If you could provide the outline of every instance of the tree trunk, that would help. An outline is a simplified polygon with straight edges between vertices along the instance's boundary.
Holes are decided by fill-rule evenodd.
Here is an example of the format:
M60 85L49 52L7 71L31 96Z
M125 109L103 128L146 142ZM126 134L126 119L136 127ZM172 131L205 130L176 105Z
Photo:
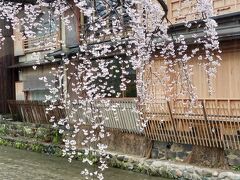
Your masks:
M193 146L192 152L191 152L186 160L186 162L190 164L194 164L207 167L216 168L221 168L228 169L228 165L224 149L221 148L207 147L195 145L196 146Z

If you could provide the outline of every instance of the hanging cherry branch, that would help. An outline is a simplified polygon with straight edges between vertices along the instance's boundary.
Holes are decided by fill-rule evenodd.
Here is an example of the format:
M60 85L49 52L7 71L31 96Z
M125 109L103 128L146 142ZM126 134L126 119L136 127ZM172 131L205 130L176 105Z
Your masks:
M155 96L149 93L149 86L155 86L146 79L146 69L153 67L163 75L155 73L157 84L161 84L165 91L165 101L178 97L190 97L193 101L197 99L194 86L191 80L193 72L190 62L197 57L208 75L210 85L216 73L220 58L218 37L216 31L217 23L211 18L213 13L211 0L198 0L194 8L201 16L200 21L192 22L186 22L186 28L190 28L194 24L200 24L204 26L203 37L193 36L195 46L200 44L201 48L189 46L183 35L171 33L174 27L167 18L168 10L166 3L162 0L76 0L70 1L60 0L8 1L0 1L0 18L12 24L11 28L16 29L20 26L25 30L22 32L23 38L35 37L38 31L45 33L52 32L52 20L63 22L68 30L72 30L70 19L74 17L79 20L75 11L76 7L83 15L84 23L80 32L78 50L73 56L68 56L63 52L61 56L61 64L57 67L52 68L52 73L55 79L50 81L45 77L41 78L49 89L51 94L46 96L46 101L50 101L51 105L47 108L47 112L56 109L66 110L66 116L60 119L52 116L50 120L54 127L58 127L60 133L64 133L65 148L63 150L64 155L68 156L70 162L77 154L78 146L85 148L83 162L93 165L93 161L89 158L90 154L99 155L99 165L93 173L86 169L82 171L82 175L91 179L95 177L103 179L102 171L107 168L107 145L102 142L110 134L104 125L110 119L104 115L109 111L113 112L114 118L118 121L117 112L118 104L112 104L109 97L121 97L121 92L125 91L131 81L129 74L131 69L136 70L137 107L131 111L140 115L137 125L142 131L147 124L148 117L142 116L144 108L147 102L154 101ZM49 15L49 28L43 27L41 18L44 13ZM155 59L162 59L163 65L155 67ZM83 137L82 142L76 141L80 133ZM0 43L4 40L0 29ZM172 91L180 85L180 89L174 92ZM58 42L64 47L64 40ZM56 25L56 30L61 30L60 26ZM72 15L65 15L71 10ZM204 55L199 56L200 50ZM117 86L112 83L117 81Z

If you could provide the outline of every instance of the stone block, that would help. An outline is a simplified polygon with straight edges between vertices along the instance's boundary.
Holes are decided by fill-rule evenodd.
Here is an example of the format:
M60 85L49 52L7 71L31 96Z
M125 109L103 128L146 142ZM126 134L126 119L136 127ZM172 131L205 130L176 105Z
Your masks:
M33 138L35 134L35 130L34 129L30 127L24 126L23 128L24 136L27 137Z
M175 152L183 152L184 150L183 145L177 144L174 143L174 145L173 143L170 149L170 151Z
M35 139L36 138L41 141L46 142L50 142L52 138L51 135L50 130L42 127L38 127L40 128L37 128L35 135Z
M5 135L7 131L7 128L5 124L0 124L0 133L1 135Z
M122 155L118 155L117 158L117 160L122 161L124 160L124 156Z
M240 166L240 157L234 154L229 155L227 156L228 162L230 166Z
M156 159L160 158L159 157L159 152L157 148L153 148L151 154L151 158Z

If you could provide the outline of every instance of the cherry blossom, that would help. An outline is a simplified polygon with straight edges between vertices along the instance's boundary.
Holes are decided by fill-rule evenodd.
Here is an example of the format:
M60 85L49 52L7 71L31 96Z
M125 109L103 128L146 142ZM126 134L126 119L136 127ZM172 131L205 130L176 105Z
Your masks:
M200 22L204 22L203 29L204 36L193 35L194 44L201 44L196 48L190 47L186 41L185 36L180 34L172 34L168 32L172 25L166 17L166 10L159 1L151 0L101 0L96 0L96 6L88 0L74 0L73 2L60 0L36 0L36 3L16 3L9 1L0 1L0 18L11 24L5 27L15 29L20 26L25 30L22 32L23 38L36 37L38 32L44 33L51 32L52 18L61 21L67 29L73 31L70 19L75 16L74 7L78 7L85 17L85 23L79 35L79 51L69 59L63 52L61 59L61 64L57 67L52 68L51 74L56 78L50 81L45 77L40 78L50 90L51 94L46 96L46 101L51 102L46 110L49 114L54 109L66 110L66 116L60 119L52 115L50 122L59 129L59 133L63 134L65 147L62 152L70 161L79 154L77 150L79 146L84 147L83 162L92 165L93 161L89 158L91 154L95 154L99 159L99 165L94 173L85 168L81 173L88 179L99 178L104 179L102 172L107 168L107 145L101 141L111 135L104 125L110 119L103 114L110 111L118 122L116 110L120 104L112 104L109 97L121 97L121 92L125 91L131 81L129 77L130 69L136 71L137 105L133 112L139 114L139 119L136 125L143 131L150 117L143 116L143 112L149 110L145 105L156 100L153 94L149 93L149 88L155 84L161 84L165 91L163 99L168 100L178 97L190 97L193 103L197 97L191 77L194 73L190 62L197 57L201 63L208 76L208 81L211 86L221 59L219 55L220 51L218 37L216 30L217 24L212 18L213 14L212 1L206 0L198 0L194 8L200 15ZM153 75L157 77L155 83L146 80L147 69L154 68L158 69ZM46 13L49 17L49 28L42 27L41 13ZM154 63L157 58L163 60L163 64L156 68ZM189 28L198 21L187 21L185 27ZM5 41L0 28L0 46ZM79 133L83 138L81 143L77 141ZM173 88L180 85L180 89L173 93ZM118 87L113 85L112 81L118 81ZM65 15L68 10L72 11L72 15ZM199 50L204 52L203 56L198 55ZM44 50L52 51L56 49L48 48ZM110 37L106 42L103 37ZM54 43L54 38L47 43ZM213 92L212 85L208 92ZM40 42L35 46L42 46ZM59 41L63 46L65 42ZM56 29L60 30L59 24Z

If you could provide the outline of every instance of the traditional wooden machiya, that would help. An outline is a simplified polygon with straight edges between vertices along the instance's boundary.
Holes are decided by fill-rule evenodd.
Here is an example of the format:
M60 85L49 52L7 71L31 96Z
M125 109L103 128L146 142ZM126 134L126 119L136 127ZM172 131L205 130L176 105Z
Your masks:
M222 1L224 0L214 0L214 9L217 15L213 17L220 26L216 29L218 33L222 52L220 55L222 59L221 64L217 71L216 78L213 82L213 86L214 92L210 95L208 91L209 85L207 75L205 71L199 64L198 58L190 60L190 64L193 65L193 73L191 80L196 89L196 93L198 98L194 103L186 97L177 97L173 94L177 94L180 88L177 77L170 75L170 79L164 83L160 80L164 75L165 69L159 66L164 64L162 58L154 59L152 67L147 67L145 80L148 84L148 94L153 97L153 101L146 102L144 114L149 120L145 132L146 136L154 140L158 140L168 142L172 142L222 148L227 149L240 149L240 78L239 72L240 68L240 55L239 46L240 42L239 38L240 26L239 20L240 16L239 6L240 1L236 0ZM193 3L185 7L183 5L185 1L176 0L168 1L170 9L169 18L174 24L171 32L178 34L183 33L186 37L191 36L193 32L200 35L202 31L201 27L188 32L183 23L177 24L186 20L191 20L198 19L199 15L193 13L188 9L194 6L195 1L190 1ZM174 79L176 83L173 85L171 90L166 91L166 85L171 83ZM174 97L173 100L167 101L162 99L166 97ZM177 11L183 8L180 17Z
M199 65L196 59L191 61L193 68L193 74L192 79L193 83L196 87L196 92L198 96L198 100L193 104L185 97L179 97L172 101L166 101L162 99L167 96L171 96L178 91L179 83L166 93L165 87L159 82L163 80L165 67L159 68L163 62L161 58L154 59L152 68L146 68L145 80L148 85L148 93L155 99L143 106L144 116L149 118L144 134L151 139L169 142L173 142L223 148L240 149L240 78L239 74L240 66L240 39L239 41L240 33L240 0L214 0L214 9L216 16L214 17L219 24L218 31L223 52L221 55L222 59L216 78L213 85L215 92L210 96L208 92L208 84L206 74ZM15 56L25 61L24 57L33 52L44 52L47 48L57 48L52 54L60 63L62 54L72 56L63 51L77 49L75 53L78 52L79 43L85 43L89 44L100 43L106 43L112 38L111 34L102 36L95 34L97 38L92 38L87 30L87 26L83 15L78 8L74 7L77 17L70 18L70 23L72 27L73 31L61 28L60 36L57 31L50 35L46 34L32 39L31 38L20 41L16 41L15 46L22 46L22 51L15 52ZM180 0L167 0L169 11L168 18L173 24L169 31L175 34L183 34L190 37L193 33L200 33L204 30L196 28L192 31L187 30L182 22L189 20L193 20L198 19L200 15L193 11L197 0L186 1ZM34 77L41 75L47 75L46 71L54 65L50 63L35 71L32 70L31 65L27 67L17 65L13 67L23 71L19 74L26 74L26 78L22 75L19 79L23 82L17 82L16 87L19 87L19 97L26 100L40 100L46 93L45 89L39 89L40 85L34 86ZM125 132L136 133L140 133L139 128L135 126L138 116L133 115L131 111L136 105L134 99L111 99L113 104L117 102L121 105L117 112L120 121L116 121L112 118L106 123L106 127L120 129ZM21 114L22 118L30 122L46 123L48 116L43 113L44 104L26 101L13 102L9 101L9 105L11 110ZM126 22L120 36L124 39L131 36L131 30ZM43 42L51 42L53 43L42 47L34 44L39 40ZM37 94L35 99L31 98L36 90L42 90L41 95ZM28 91L27 95L22 94L24 87L28 87ZM175 76L170 76L171 78L165 82L165 85L171 82ZM33 114L41 114L41 122L36 121L39 117ZM63 41L67 47L62 47L58 40ZM113 117L111 112L104 112L106 116ZM37 75L29 77L30 71L32 71ZM65 15L71 15L72 11L69 10ZM77 116L81 116L81 112L77 112ZM127 22L127 20L122 17L122 21ZM123 108L128 110L123 113ZM106 28L111 27L107 23ZM60 23L59 27L63 26ZM15 51L20 49L18 47Z

